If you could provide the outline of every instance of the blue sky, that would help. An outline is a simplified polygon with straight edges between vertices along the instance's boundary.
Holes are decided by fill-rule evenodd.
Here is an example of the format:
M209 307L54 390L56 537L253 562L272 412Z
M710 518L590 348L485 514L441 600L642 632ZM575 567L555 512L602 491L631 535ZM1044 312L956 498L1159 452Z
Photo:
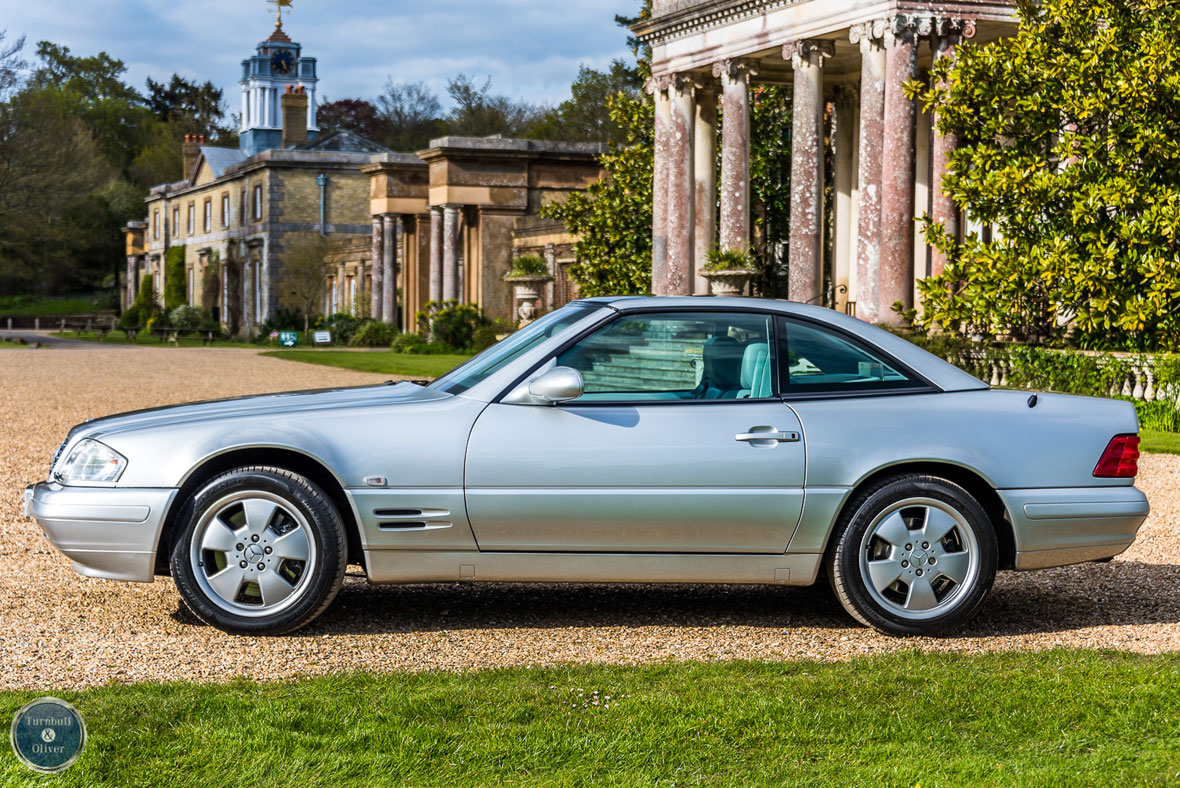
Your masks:
M625 31L614 24L615 13L632 14L641 4L636 0L401 0L294 0L294 9L283 25L288 34L303 45L305 54L318 58L321 94L331 99L350 97L372 98L380 92L388 77L405 82L426 81L446 104L446 79L458 73L491 78L494 92L538 102L562 101L581 63L600 69L616 57L628 57ZM209 79L224 89L230 113L239 110L239 64L273 28L273 9L262 0L0 0L0 29L7 29L10 38L27 35L26 53L32 54L36 41L47 39L67 46L78 55L104 50L128 64L128 81L142 89L145 77L166 78L174 72L198 80Z

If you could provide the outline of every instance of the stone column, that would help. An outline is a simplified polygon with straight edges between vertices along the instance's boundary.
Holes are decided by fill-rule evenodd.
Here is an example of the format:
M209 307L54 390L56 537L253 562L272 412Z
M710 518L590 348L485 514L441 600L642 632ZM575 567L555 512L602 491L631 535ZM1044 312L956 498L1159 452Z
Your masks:
M958 138L952 134L940 134L937 130L937 117L935 117L935 127L931 142L931 166L929 215L934 222L941 223L950 237L958 239L960 232L960 213L953 200L943 192L942 182L949 169L950 154L958 147ZM936 36L932 41L934 62L953 60L957 46L962 40L974 37L976 24L973 20L939 19L936 23ZM937 276L943 272L947 259L938 249L931 249L931 276Z
M791 193L788 273L788 299L799 302L817 302L822 286L823 180L824 158L822 125L824 110L822 72L823 60L834 55L834 41L802 40L789 43L783 48L783 57L792 61L794 80L792 107Z
M377 262L383 259L384 238L382 216L372 216L371 256L372 264L372 284L370 296L370 309L372 318L379 321L385 319L382 307L382 268Z
M668 178L668 144L672 110L667 90L669 81L668 76L650 78L646 89L654 95L653 176L652 265L652 293L659 293L663 290L666 279L668 198L667 194Z
M857 92L853 86L845 85L837 89L835 105L835 154L833 180L834 201L833 256L830 273L835 290L836 308L843 309L840 303L851 299L852 269L855 252L854 199L854 177L856 136L855 131L855 106Z
M918 18L900 15L892 18L885 31L886 73L884 96L884 112L881 189L881 271L878 320L896 323L900 318L890 308L899 300L908 308L913 306L914 272L914 240L916 227L914 213L915 131L915 103L904 95L903 84L917 76Z
M885 55L883 44L885 21L878 21L855 26L850 29L850 42L860 45L862 55L860 92L856 277L857 289L849 298L855 302L856 316L868 322L878 321L880 294L881 237L881 213L880 209L884 115Z
M695 116L695 110L691 85L681 74L671 76L668 94L671 109L667 149L667 248L663 282L659 283L653 280L653 292L658 295L688 295L691 291L694 244L693 239L695 220L694 155L693 151Z
M693 151L694 155L693 174L695 184L694 203L694 248L692 293L707 294L709 290L708 281L699 274L706 264L708 253L715 248L717 240L716 203L716 160L717 96L712 83L698 82L695 86L695 106Z
M383 244L382 255L379 259L374 257L373 266L374 273L380 268L382 279L382 314L385 322L396 323L396 317L397 241L397 216L393 214L383 214Z
M139 255L128 255L126 259L127 266L126 271L126 303L124 309L129 308L134 302L136 295L136 277Z
M345 268L345 263L339 263L337 267L338 296L337 307L339 312L353 313L353 307L349 298Z
M745 250L750 244L750 123L749 78L758 72L757 63L752 61L726 60L713 64L713 74L721 79L722 91L722 137L720 203L720 247L724 250Z
M443 210L443 218L442 301L459 300L458 246L459 242L459 215L460 205L444 205Z
M443 298L443 260L444 230L443 209L439 206L431 206L430 211L430 234L428 290L429 300L435 302L441 302Z

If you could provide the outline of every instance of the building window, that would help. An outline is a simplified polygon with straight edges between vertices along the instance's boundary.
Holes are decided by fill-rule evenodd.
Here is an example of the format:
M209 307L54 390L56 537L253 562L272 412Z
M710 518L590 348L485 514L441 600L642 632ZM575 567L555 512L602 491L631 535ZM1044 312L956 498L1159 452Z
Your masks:
M171 231L171 236L176 236L180 234L180 216L179 207L177 206L173 208Z
M243 226L247 223L247 192L245 188L243 188L240 193L240 197L239 212L240 216L239 220L239 224Z
M159 232L160 212L158 208L154 210L152 223L153 225L153 238L159 240Z
M187 233L190 235L194 234L195 228L195 202L190 202L187 207Z
M230 222L230 200L229 193L227 192L222 194L221 213L221 222L223 227L228 227Z
M253 197L253 217L256 221L262 219L262 188L261 184L257 184L254 186Z
M347 277L348 293L348 309L350 313L355 315L357 311L356 290L356 277L354 276Z
M206 198L204 202L203 231L207 233L211 231L212 225L212 215L211 198Z
M262 282L261 275L261 261L257 261L254 266L254 280L253 284L254 290L254 312L256 322L262 322L264 318L261 310L262 306L261 287Z
M190 306L194 305L195 288L194 273L193 267L189 267L188 272L188 303Z

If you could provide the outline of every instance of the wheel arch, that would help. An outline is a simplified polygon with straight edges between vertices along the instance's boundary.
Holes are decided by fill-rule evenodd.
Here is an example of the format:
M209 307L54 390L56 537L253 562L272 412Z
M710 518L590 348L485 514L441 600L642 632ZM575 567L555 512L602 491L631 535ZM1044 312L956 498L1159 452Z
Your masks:
M942 477L964 488L981 504L994 529L999 550L999 568L1014 568L1016 551L1013 526L1007 510L992 484L975 470L955 463L925 460L921 461L902 462L879 468L860 479L845 498L833 520L833 527L844 515L849 503L862 489L888 477L912 474L921 474ZM829 530L828 550L832 549Z
M156 575L169 575L168 564L176 522L188 499L206 482L218 474L236 467L263 465L278 467L304 476L322 488L336 507L342 519L348 541L348 563L363 563L363 551L356 514L345 492L343 483L322 460L304 452L281 446L260 445L233 448L205 458L186 474L165 518L158 542L155 560Z

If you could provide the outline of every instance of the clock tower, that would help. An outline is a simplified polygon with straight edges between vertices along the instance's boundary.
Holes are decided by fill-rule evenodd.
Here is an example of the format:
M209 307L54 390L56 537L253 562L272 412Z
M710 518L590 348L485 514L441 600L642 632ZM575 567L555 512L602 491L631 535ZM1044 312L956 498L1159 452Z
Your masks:
M276 19L275 29L267 39L259 43L253 56L242 61L240 147L247 156L252 156L262 151L281 147L282 133L281 97L289 88L302 87L309 98L307 121L308 139L314 139L319 131L316 122L316 59L301 55L301 45L292 41L282 29L281 16Z

